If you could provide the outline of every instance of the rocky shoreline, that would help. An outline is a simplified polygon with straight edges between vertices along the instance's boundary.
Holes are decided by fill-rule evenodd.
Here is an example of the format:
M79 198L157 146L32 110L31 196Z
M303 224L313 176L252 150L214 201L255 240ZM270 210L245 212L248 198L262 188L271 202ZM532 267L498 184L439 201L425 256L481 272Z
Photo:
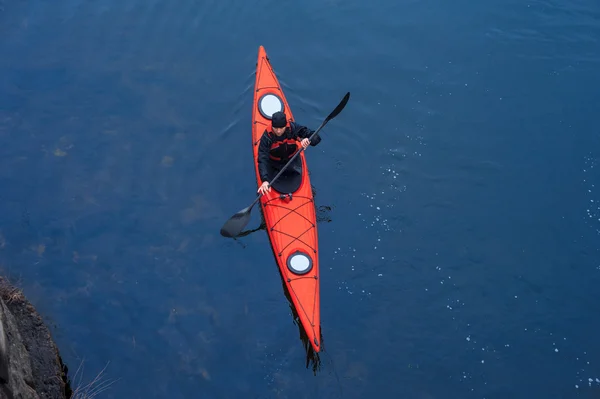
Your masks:
M10 284L7 279L0 277L0 399L6 398L11 399L21 398L26 399L50 398L54 399L71 398L72 392L67 375L67 368L63 363L57 347L52 338L49 330L36 310L27 300L19 289Z

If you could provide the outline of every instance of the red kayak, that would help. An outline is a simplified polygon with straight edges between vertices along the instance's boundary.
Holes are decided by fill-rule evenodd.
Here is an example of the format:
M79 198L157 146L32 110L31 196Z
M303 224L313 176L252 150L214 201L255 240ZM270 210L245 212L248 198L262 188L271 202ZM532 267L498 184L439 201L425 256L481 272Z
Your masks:
M303 171L295 178L280 179L279 185L273 185L270 192L259 198L270 243L283 280L305 331L315 352L319 352L321 348L319 262L317 224L315 206L304 151L299 154ZM257 181L259 187L261 183L258 167L258 152L260 140L265 130L271 128L270 117L274 112L284 111L289 120L293 121L293 115L264 48L260 45L258 53L252 119L252 132L254 163Z

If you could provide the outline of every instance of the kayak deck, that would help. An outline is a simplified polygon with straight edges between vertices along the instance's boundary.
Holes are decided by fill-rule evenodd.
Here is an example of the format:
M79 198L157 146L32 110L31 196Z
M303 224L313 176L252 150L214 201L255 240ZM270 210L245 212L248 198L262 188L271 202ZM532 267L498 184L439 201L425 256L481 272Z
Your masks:
M318 239L315 206L304 151L297 155L301 163L301 174L286 182L284 176L280 176L269 193L262 196L260 202L264 219L272 250L284 282L303 327L315 352L320 352L321 345ZM293 120L293 116L282 89L268 58L264 46L259 46L252 117L254 166L258 185L262 184L258 169L258 149L262 133L271 126L270 117L274 112L283 110L289 120ZM285 192L286 187L296 188L291 192ZM279 188L282 192L277 191L275 187Z

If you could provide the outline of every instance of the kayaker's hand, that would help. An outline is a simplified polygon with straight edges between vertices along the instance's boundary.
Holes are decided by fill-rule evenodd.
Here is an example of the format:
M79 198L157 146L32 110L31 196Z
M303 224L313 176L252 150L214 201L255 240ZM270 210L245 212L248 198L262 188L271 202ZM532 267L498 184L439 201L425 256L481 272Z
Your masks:
M310 142L308 138L304 138L301 142L301 144L305 150L310 144Z
M263 182L261 186L258 188L257 192L258 192L262 195L264 195L266 192L270 192L270 189L269 182Z

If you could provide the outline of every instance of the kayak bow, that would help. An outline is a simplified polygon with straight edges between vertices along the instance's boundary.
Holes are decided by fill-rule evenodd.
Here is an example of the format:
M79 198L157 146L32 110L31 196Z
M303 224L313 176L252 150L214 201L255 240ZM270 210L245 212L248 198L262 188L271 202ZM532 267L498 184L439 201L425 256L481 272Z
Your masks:
M319 265L317 225L315 206L304 151L299 154L302 167L300 175L296 178L281 177L271 188L270 192L262 196L259 200L272 250L284 282L303 327L315 352L319 353L321 346ZM259 46L252 116L252 135L254 163L258 186L261 182L258 167L258 150L262 133L271 126L270 116L277 111L284 111L289 121L293 119L293 115L264 48Z

